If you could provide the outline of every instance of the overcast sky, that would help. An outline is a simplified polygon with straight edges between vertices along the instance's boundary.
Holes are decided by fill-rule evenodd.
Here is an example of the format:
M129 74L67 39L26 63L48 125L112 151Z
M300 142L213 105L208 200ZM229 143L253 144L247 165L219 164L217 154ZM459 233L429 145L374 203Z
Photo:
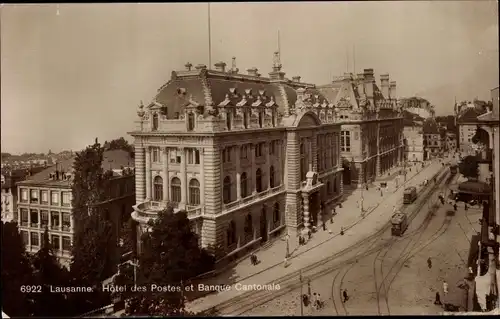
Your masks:
M140 100L150 101L159 87L169 80L172 70L181 70L186 62L208 64L207 4L95 4L25 5L2 5L1 13L1 147L3 152L46 152L50 149L55 152L65 149L79 150L89 144L97 137L102 141L122 136L134 128L137 106ZM391 80L397 81L399 96L423 96L436 105L438 115L452 112L454 99L490 98L490 89L498 85L498 10L496 1L470 1L383 2L261 3L216 3L211 5L212 37L212 64L220 60L231 63L231 57L236 56L240 71L255 66L264 76L271 70L272 56L277 47L277 30L280 30L283 69L288 76L301 75L304 82L327 84L334 75L340 75L347 70L347 54L349 50L349 71L353 72L353 49L355 45L356 73L365 68L374 68L378 82L380 73L390 73Z

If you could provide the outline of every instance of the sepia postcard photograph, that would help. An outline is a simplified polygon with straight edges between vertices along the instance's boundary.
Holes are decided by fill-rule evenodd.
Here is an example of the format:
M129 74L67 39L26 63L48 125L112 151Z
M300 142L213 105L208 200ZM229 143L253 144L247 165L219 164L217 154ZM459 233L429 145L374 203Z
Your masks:
M137 317L499 315L500 239L499 2L494 0L402 1L328 1L0 4L1 214L1 318L102 318Z

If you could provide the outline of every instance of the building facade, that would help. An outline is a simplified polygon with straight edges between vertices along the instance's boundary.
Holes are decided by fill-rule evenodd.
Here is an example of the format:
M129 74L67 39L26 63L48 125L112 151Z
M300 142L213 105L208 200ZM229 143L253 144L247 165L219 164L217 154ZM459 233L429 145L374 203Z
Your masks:
M445 141L443 132L441 132L434 118L429 118L424 121L423 126L424 150L424 160L425 160L437 157L443 153L445 148Z
M336 78L331 84L319 86L319 90L337 107L338 119L342 124L341 139L341 151L343 170L343 184L353 184L360 187L364 184L372 182L387 171L401 162L404 156L403 127L403 118L400 105L398 104L395 81L390 82L388 73L380 76L381 86L377 86L374 75L373 69L365 69L364 73L356 75L349 74Z
M406 149L405 152L405 160L409 162L424 162L424 140L423 135L422 126L417 124L411 125L405 125L403 133L404 135Z
M17 212L14 217L17 222L27 252L35 253L40 249L43 234L46 227L49 232L49 237L56 256L62 265L69 267L71 256L71 249L74 231L74 220L72 212L72 166L75 158L70 158L31 176L25 180L17 183L18 191ZM109 218L113 223L118 235L123 220L130 216L132 210L131 206L134 202L135 189L132 167L126 168L129 162L132 166L133 161L128 152L117 150L104 152L103 170L111 170L113 175L111 179L106 201L102 203Z
M2 170L1 179L1 220L4 222L11 222L18 219L14 217L17 216L17 204L18 196L17 187L16 183L25 179L25 178L30 176L45 169L46 167L33 167L22 169L6 170Z
M457 150L457 137L455 133L451 132L446 132L446 137L445 141L446 145L446 150L451 153L455 153Z
M256 68L249 69L247 74L240 74L233 59L232 67L227 70L225 62L217 63L214 71L201 64L194 68L188 63L184 71L173 71L171 80L159 90L158 94L148 106L140 105L136 130L129 133L135 138L136 180L136 204L132 216L138 223L138 240L148 228L146 223L169 204L186 211L202 247L219 247L229 257L235 256L286 232L293 235L303 228L307 229L321 221L322 213L329 212L342 195L342 170L340 162L340 126L336 116L336 107L311 84L301 82L298 76L289 81L282 70L276 53L273 68L268 77L262 77Z
M462 106L458 112L457 120L457 124L459 133L459 144L460 152L466 155L474 155L475 153L474 143L472 141L472 137L475 135L478 124L478 116L485 114L487 110L481 106L477 106L473 103L469 103L468 105Z

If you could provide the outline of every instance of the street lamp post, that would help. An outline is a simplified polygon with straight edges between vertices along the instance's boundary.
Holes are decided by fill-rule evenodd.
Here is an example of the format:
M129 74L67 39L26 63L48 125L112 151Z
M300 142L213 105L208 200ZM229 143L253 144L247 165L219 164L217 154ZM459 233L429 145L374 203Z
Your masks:
M134 286L138 285L136 284L137 280L137 270L138 264L135 262L131 262L133 261L129 260L125 262L125 264L129 264L133 266L134 268Z
M290 237L288 233L287 233L285 237L286 243L286 253L285 258L288 258L290 254L289 251L289 241Z

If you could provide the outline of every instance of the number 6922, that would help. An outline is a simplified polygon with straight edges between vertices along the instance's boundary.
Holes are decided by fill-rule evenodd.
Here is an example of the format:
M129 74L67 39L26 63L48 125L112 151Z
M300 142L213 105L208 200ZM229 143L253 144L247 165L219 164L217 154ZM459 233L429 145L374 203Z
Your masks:
M42 286L40 285L23 285L20 287L20 291L23 293L41 293L42 291Z

